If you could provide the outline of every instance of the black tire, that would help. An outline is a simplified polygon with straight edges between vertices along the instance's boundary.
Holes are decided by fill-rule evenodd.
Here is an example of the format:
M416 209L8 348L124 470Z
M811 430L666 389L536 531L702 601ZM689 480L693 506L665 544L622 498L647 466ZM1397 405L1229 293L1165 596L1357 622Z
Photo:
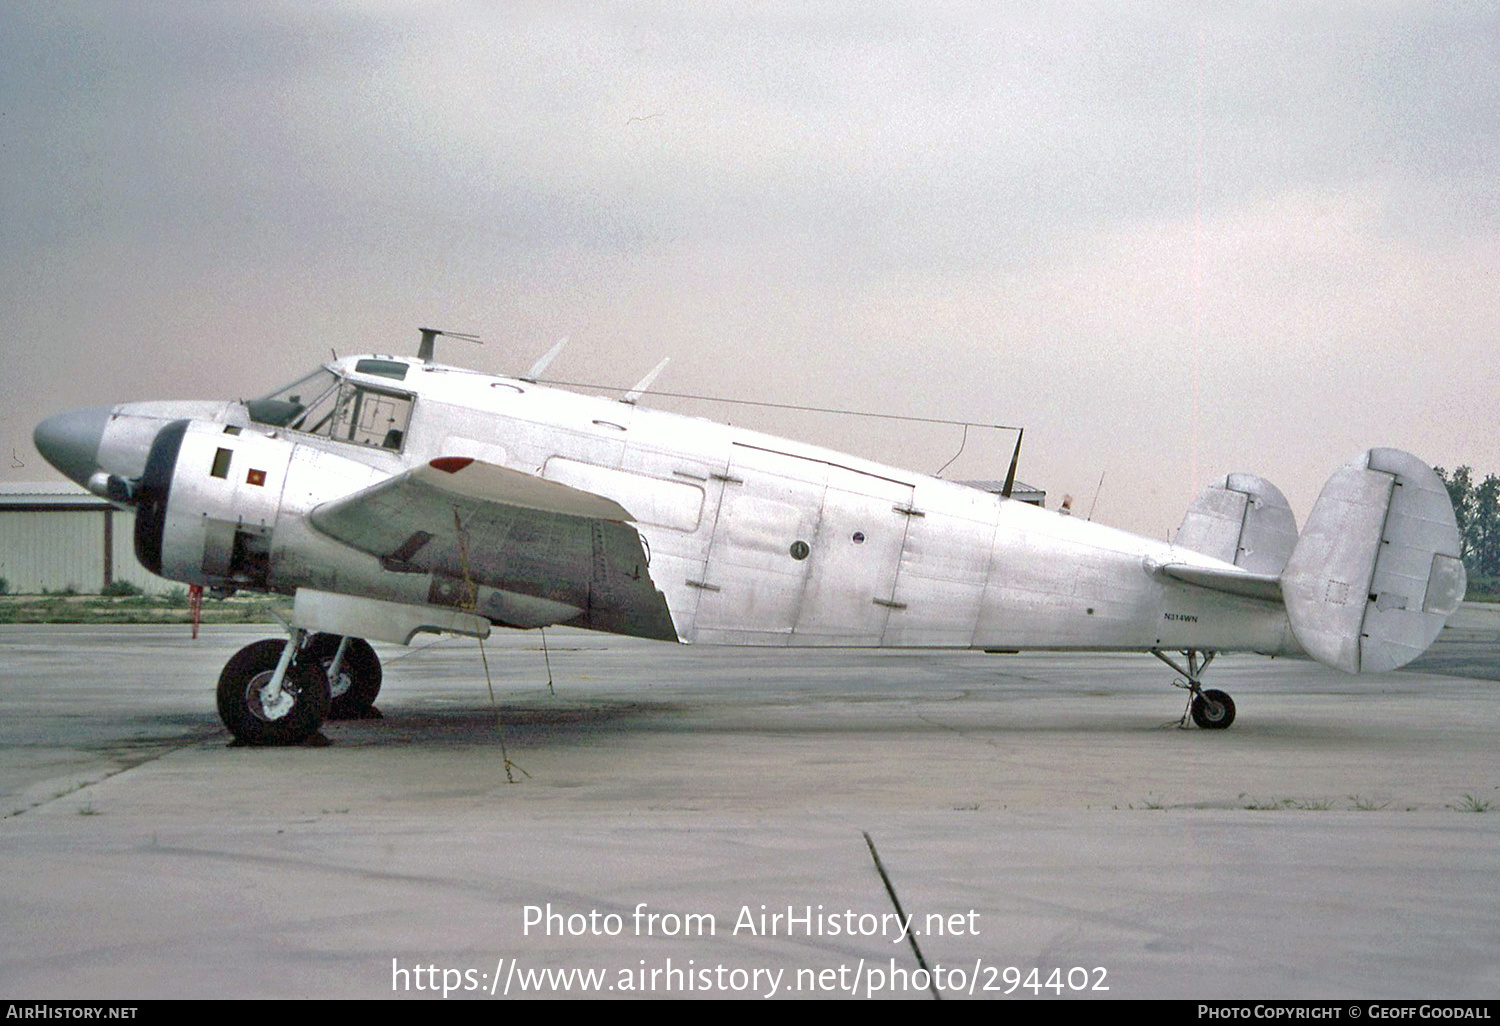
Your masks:
M333 720L369 718L382 684L382 668L378 657L367 641L351 637L342 661L337 679L329 678L331 706L328 718ZM326 673L331 667L341 639L339 635L320 633L312 636L304 650L304 657L316 660Z
M276 715L268 714L261 704L260 694L273 675L286 642L281 639L266 639L244 647L227 662L218 683L217 702L221 720L235 738L248 745L288 745L300 743L316 733L329 712L330 695L326 676L319 661L301 657L289 666L283 682L283 691L292 701L291 707Z
M1195 696L1191 705L1191 715L1197 726L1203 729L1220 730L1228 728L1234 721L1236 713L1235 704L1228 694L1219 690L1205 690L1199 696Z

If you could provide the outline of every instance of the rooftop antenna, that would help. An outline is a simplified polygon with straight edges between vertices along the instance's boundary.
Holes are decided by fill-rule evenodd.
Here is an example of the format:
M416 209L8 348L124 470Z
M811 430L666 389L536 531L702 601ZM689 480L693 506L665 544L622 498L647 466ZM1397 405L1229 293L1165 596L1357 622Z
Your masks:
M565 335L539 359L531 367L520 379L529 383L535 384L540 377L560 353L570 338Z
M1018 428L1016 444L1001 494L1005 498L1011 498L1013 490L1022 440L1024 433L1024 428Z
M618 401L634 406L646 392L670 361L670 357L663 359L644 377Z
M1102 484L1105 476L1105 472L1101 472L1101 474L1093 501L1086 519L1091 522L1099 495L1102 490Z
M421 337L417 358L424 362L433 362L434 355L435 341L438 336L462 339L479 344L483 344L481 339L476 335L455 332L423 327L419 329Z

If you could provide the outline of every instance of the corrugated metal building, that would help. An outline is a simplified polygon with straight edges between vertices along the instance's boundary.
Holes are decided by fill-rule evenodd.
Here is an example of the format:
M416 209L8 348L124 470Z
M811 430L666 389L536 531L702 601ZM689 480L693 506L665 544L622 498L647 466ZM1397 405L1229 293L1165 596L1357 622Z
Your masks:
M1011 497L1015 500L1045 508L1046 491L1016 479L1013 484ZM1004 484L1003 480L968 480L959 483L998 495L1003 493Z
M135 558L133 547L134 517L70 482L0 483L0 576L11 594L34 594L72 589L80 593L97 593L113 582L127 582L149 593L160 593L182 587L148 572Z

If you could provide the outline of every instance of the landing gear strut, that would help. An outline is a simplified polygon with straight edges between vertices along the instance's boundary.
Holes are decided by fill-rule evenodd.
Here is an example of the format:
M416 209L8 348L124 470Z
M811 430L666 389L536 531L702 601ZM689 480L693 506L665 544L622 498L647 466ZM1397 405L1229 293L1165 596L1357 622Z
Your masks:
M219 680L217 698L221 720L238 741L251 745L297 745L315 734L326 719L379 718L373 705L382 683L381 663L370 644L362 639L323 633L308 636L305 630L293 629L290 643L280 639L258 641L240 650L226 665Z
M1191 696L1188 706L1179 722L1179 726L1185 726L1189 715L1197 726L1203 729L1221 730L1229 727L1235 719L1236 711L1234 702L1225 691L1201 688L1201 676L1215 657L1215 652L1202 653L1191 649L1183 651L1188 664L1185 668L1158 649L1152 649L1151 653L1183 677L1173 685L1189 690Z

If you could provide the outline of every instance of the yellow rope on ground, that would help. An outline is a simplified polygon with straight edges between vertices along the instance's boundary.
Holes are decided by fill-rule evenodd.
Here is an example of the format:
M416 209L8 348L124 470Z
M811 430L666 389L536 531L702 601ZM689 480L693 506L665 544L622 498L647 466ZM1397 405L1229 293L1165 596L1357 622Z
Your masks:
M484 645L484 638L478 638L479 650L491 704L496 718L497 733L499 737L503 763L508 783L516 783L513 770L519 771L529 779L531 775L508 757L504 735L503 714L496 699ZM477 608L477 588L474 583L469 568L467 531L463 526L458 509L454 507L454 520L458 541L460 560L464 581L464 590L459 602L459 607L473 613Z

